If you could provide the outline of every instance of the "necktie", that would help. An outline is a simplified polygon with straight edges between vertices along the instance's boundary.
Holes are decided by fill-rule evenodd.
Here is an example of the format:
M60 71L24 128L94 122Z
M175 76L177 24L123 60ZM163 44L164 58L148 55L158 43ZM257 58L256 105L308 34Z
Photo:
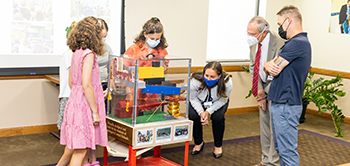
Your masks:
M254 70L253 79L252 92L255 98L257 96L258 92L258 87L259 71L260 64L261 50L261 46L262 46L260 42L258 45L258 49L256 55L254 65Z

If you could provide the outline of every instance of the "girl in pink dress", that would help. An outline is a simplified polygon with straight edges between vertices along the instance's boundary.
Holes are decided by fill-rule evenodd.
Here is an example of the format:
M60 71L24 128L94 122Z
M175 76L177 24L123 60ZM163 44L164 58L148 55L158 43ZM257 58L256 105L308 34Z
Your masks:
M57 165L65 165L69 164L74 166L91 165L97 165L96 158L96 145L106 146L108 142L106 123L105 117L106 117L103 92L100 77L96 54L103 55L104 51L104 47L101 34L101 22L91 16L85 18L79 22L69 35L67 44L73 52L71 67L69 73L69 84L71 88L71 93L65 110L64 117L61 129L60 143L66 146L64 153ZM89 161L95 164L89 164L87 161L87 153L90 148L93 158Z

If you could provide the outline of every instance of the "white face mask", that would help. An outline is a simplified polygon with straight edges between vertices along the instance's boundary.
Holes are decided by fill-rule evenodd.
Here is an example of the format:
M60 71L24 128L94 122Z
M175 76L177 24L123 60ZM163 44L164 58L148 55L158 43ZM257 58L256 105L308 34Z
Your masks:
M257 38L265 31L266 27L265 27L263 31L260 33L258 33L260 34L256 37L249 35L248 34L247 41L249 45L249 47L254 45L258 43L259 42Z
M147 41L146 41L149 46L153 48L157 46L160 42L160 39L156 41L154 40L150 40L152 39L148 38Z
M259 42L256 37L249 35L247 36L247 40L249 47L254 45L258 43Z

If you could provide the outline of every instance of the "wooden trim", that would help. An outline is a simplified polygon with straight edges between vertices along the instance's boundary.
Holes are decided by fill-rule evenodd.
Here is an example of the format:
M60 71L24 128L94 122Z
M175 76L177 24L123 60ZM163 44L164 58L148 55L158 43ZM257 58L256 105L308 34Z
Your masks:
M339 166L350 166L350 163L345 163L347 164L336 165Z
M186 74L188 71L188 67L169 67L167 71L166 70L166 74ZM244 71L244 69L240 66L242 65L233 65L229 66L223 66L223 70L227 72L233 72L240 71ZM204 67L205 66L197 66L195 67L191 67L191 73L199 71L202 71ZM249 67L248 65L244 65L245 67Z
M317 74L325 75L329 76L333 76L336 77L339 73L343 78L350 79L350 72L346 72L333 70L325 69L314 67L310 67L310 72L314 72ZM188 67L169 67L168 72L167 70L166 74L183 74L188 72ZM242 65L232 65L230 66L223 66L223 69L227 72L231 72L244 71L244 69L240 66ZM191 72L201 71L203 70L203 66L201 67L193 67L191 68ZM243 65L248 68L250 67L247 65Z
M178 83L184 83L184 79L173 79L169 80L164 80L172 83L180 84Z
M320 114L319 115L318 110L312 109L307 108L306 113L312 115L325 118L332 120L331 114L328 112L324 112ZM350 119L349 117L345 117L344 119L344 123L349 124L350 124Z
M60 84L60 80L56 78L51 75L45 75L45 77L44 78L56 84Z
M259 110L258 106L253 106L249 107L245 107L233 108L228 108L225 115L239 114L243 113L258 112Z
M53 131L58 131L57 124L49 124L51 125L46 125L30 126L18 127L14 128L10 128L0 129L0 137L14 136L19 135L25 135L30 134L43 133Z
M350 79L350 72L346 72L333 70L318 68L314 67L311 67L310 70L310 72L315 72L317 74L325 75L329 76L333 76L336 77L339 73L343 78Z
M22 79L41 79L45 77L45 75L23 75L19 76L0 76L0 80L7 80Z
M258 112L259 110L258 106L250 106L252 107L248 107L232 108L228 108L226 114L226 115L239 114L243 113ZM318 110L312 109L307 108L306 113L312 115L320 117L325 118L332 120L331 114L327 112L324 112L321 114L318 113ZM345 117L344 119L344 123L346 124L350 124L350 117Z

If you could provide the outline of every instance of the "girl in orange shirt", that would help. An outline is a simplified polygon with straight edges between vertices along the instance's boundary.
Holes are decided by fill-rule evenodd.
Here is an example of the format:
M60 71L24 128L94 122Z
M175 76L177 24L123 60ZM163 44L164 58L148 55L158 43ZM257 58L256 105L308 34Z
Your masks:
M139 34L134 40L134 44L128 48L126 52L123 54L130 58L135 59L164 59L168 54L167 50L166 49L168 46L164 33L163 26L160 21L157 17L153 17L147 21L143 26L142 30ZM151 61L140 61L139 67L152 67L152 65ZM129 61L125 59L123 64L127 67L136 65L132 62L134 61ZM163 66L166 70L168 66L168 61L163 62Z
M164 59L168 54L166 49L168 46L164 33L163 26L160 21L158 17L152 17L143 25L142 30L139 34L134 40L134 44L128 48L124 55L126 57L134 59ZM138 104L144 104L156 102L159 102L158 96L157 94L141 93L139 91L138 96L139 99ZM139 61L139 67L152 67L152 61ZM126 59L124 59L123 62L126 67L135 66L134 61ZM165 60L163 62L164 71L167 71L169 61ZM133 100L132 94L127 96L128 100ZM151 110L154 108L147 108L147 110ZM127 92L131 90L128 87Z

